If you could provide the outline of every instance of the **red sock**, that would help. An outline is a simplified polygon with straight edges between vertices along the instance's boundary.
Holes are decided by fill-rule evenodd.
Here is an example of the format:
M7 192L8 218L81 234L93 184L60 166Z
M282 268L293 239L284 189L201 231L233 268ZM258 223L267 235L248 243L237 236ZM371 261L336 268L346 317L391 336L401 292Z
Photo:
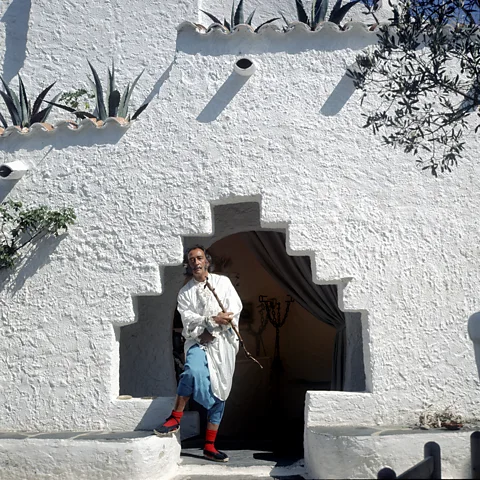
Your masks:
M218 453L218 451L215 447L214 444L217 434L217 430L206 429L206 433L204 450L206 450L212 453Z
M176 426L180 421L183 415L183 411L178 411L172 410L171 417L171 418L164 423L163 426L168 427L172 426Z

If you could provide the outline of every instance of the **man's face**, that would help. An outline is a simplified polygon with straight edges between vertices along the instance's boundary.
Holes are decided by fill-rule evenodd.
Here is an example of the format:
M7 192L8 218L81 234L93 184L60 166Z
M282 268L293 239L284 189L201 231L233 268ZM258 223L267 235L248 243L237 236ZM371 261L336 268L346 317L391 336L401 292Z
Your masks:
M197 248L189 252L188 257L188 261L189 265L192 270L194 278L198 281L204 281L208 274L208 269L209 263L202 249Z

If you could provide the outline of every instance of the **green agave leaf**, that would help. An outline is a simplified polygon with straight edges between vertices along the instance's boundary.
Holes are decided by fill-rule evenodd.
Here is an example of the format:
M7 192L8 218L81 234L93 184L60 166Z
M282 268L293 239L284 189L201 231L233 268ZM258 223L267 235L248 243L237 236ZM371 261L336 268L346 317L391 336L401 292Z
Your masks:
M94 82L96 98L96 107L99 119L104 121L107 117L107 114L104 101L103 94L103 88L99 77L96 71L89 61L88 62L90 67L94 78Z
M233 29L235 25L235 4L234 0L232 0L231 18L230 25L231 25L231 29Z
M226 27L228 31L231 31L231 26L229 22L225 19L224 18L224 23L225 29Z
M128 113L128 102L127 98L129 97L130 84L129 82L125 88L119 103L119 107L117 112L117 116L119 117L126 118L126 117Z
M256 10L257 9L253 10L251 14L248 17L245 23L246 23L246 24L251 26L254 15L256 11Z
M7 128L8 126L8 125L3 115L0 112L0 121L4 128Z
M341 7L342 0L337 0L337 1L329 17L329 21L333 23L340 24L340 23L351 8L362 0L353 0ZM338 9L337 7L338 4Z
M117 115L121 97L120 96L120 92L117 90L115 90L110 93L108 101L109 101L108 110L108 116L111 117L116 117Z
M2 97L6 105L12 120L13 125L17 126L21 126L21 122L20 115L14 103L8 94L0 90L0 94Z
M71 113L75 113L75 109L69 106L68 106L61 104L55 103L57 102L49 101L45 100L45 103L47 103L53 106L55 106L62 109L67 111Z
M91 88L95 95L95 107L93 111L95 118L99 117L98 111L98 107L96 98L96 87L95 83L91 78L87 77L87 81L89 82Z
M133 116L132 116L131 120L134 120L145 110L149 103L147 102L137 109Z
M82 111L74 111L73 113L79 118L81 119L88 118L96 119L97 117L90 112Z
M282 12L279 12L282 18L287 26L287 28L290 24Z
M30 121L30 125L34 124L35 123L44 123L47 119L48 115L50 114L52 107L53 109L53 105L52 103L57 101L61 94L59 94L54 97L52 101L48 107L38 112L34 115L31 116Z
M344 0L336 0L335 4L334 5L330 14L329 21L331 21L332 16L334 16L340 9L342 5L342 1Z
M143 74L144 72L144 70L142 70L138 76L136 78L132 84L129 93L129 97L130 97L138 81Z
M91 112L78 111L73 108L69 106L64 105L49 101L45 101L45 102L62 109L74 114L78 118L82 118L80 119L87 118L96 118Z
M41 110L31 117L30 120L29 126L33 125L35 123L43 123L48 115L53 105L49 105L51 106L44 108L46 109Z
M108 69L108 76L107 93L106 97L108 102L110 102L110 94L116 90L115 83L115 76L114 63L112 59L112 70Z
M298 21L304 23L310 26L310 22L308 16L306 12L303 4L301 0L295 0L296 2L297 13Z
M118 115L120 117L126 118L126 117L128 113L128 108L131 96L136 85L138 81L142 75L144 71L143 69L133 82L131 86L125 95L125 91L124 93L125 97L122 110L124 112L124 116L120 114L120 107L122 107L122 103L120 100L120 105Z
M9 88L8 84L4 81L3 77L0 76L0 78L2 82L5 89L5 91L12 101L14 105L17 112L20 112L20 103L18 98L14 91ZM17 125L17 123L14 124Z
M211 14L203 10L199 10L202 12L206 15L215 23L217 23L221 25L222 23L218 18Z
M313 0L312 5L312 23L311 27L313 31L317 27L318 23L325 20L326 13L328 8L328 0Z
M19 89L20 109L19 114L20 112L21 127L29 127L29 118L30 120L28 100L24 84L21 78L20 74L18 74L19 84Z
M234 18L234 22L233 25L237 25L245 23L244 22L244 13L243 4L244 0L240 0L237 7ZM231 3L234 4L234 2Z
M35 115L39 110L44 99L50 90L54 85L55 85L56 81L42 91L35 101L34 104L31 115Z
M270 19L264 22L255 29L255 33L257 33L261 27L265 25L273 22L280 19L280 17L276 17L271 19ZM288 23L287 24L288 26Z

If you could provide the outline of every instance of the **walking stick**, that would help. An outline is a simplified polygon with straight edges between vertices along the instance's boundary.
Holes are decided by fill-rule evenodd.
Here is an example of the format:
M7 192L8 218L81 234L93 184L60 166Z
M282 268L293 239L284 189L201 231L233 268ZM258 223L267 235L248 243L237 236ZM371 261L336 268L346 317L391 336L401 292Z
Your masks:
M244 342L238 330L230 319L230 324L232 328L237 336L241 347L242 347L247 358L251 359L263 369L263 366L249 353L244 344ZM223 313L227 313L226 309L216 293L215 290L209 282L207 277L205 281L205 288L207 288L211 291L218 303Z

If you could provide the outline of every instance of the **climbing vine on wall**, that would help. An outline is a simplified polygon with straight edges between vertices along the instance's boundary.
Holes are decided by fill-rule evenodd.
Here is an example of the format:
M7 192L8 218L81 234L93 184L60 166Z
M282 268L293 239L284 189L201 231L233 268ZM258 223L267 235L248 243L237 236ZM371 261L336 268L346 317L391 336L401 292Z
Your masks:
M26 247L44 238L51 236L57 236L61 233L68 230L68 226L74 224L76 217L73 208L63 208L59 210L52 210L46 206L42 206L31 208L24 207L22 203L9 200L0 205L0 270L13 267L20 256L19 252Z

